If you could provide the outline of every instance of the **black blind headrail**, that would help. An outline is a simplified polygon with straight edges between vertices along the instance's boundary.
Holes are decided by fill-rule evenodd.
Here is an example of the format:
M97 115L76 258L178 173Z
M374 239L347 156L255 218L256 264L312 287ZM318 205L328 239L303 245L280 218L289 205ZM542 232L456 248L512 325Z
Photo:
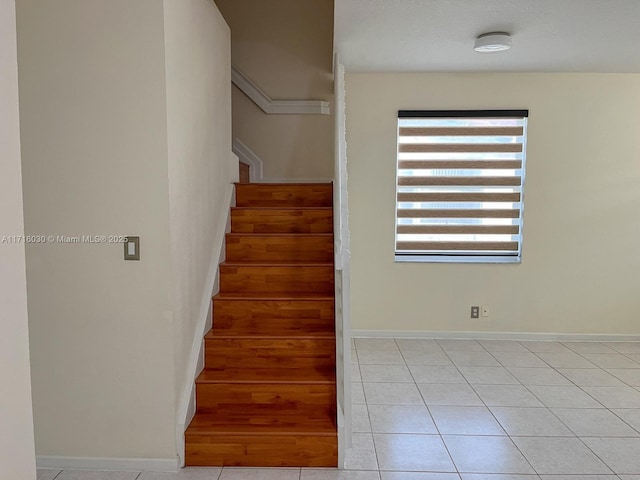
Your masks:
M398 110L398 118L444 118L448 117L455 118L465 117L470 118L500 118L511 117L518 118L528 117L529 109L523 109L519 110Z

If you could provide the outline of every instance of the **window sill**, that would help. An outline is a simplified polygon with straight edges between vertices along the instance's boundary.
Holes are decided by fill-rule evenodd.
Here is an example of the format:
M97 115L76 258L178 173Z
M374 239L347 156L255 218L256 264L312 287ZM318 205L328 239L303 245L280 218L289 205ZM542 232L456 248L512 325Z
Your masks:
M457 263L480 264L521 264L521 256L459 256L437 255L395 255L395 263Z

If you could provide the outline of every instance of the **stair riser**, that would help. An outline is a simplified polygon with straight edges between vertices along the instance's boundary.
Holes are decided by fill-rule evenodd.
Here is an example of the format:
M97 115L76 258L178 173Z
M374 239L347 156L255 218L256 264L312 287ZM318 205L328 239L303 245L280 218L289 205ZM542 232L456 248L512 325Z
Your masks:
M220 266L220 291L224 293L231 292L284 292L303 293L334 294L334 271L333 266Z
M337 444L337 436L281 435L262 435L258 436L244 435L194 436L186 435L186 455L185 462L187 466L227 466L280 467L336 467L338 459Z
M226 260L232 262L245 261L308 262L328 263L333 261L333 252L334 248L332 236L305 236L301 235L277 237L251 236L236 236L232 234L226 237Z
M288 323L293 328L303 327L309 322L316 321L320 324L330 324L333 331L334 313L334 302L330 300L240 300L214 299L213 310L215 328L222 327L240 326L243 320L255 322L277 319L283 325ZM250 323L251 327L257 323Z
M327 207L332 206L333 198L332 187L330 184L322 185L292 185L245 184L241 185L236 185L236 206L248 206L281 207L291 207L295 206L306 207Z
M331 209L296 210L288 209L242 209L234 208L231 212L231 231L235 233L333 233L333 215Z
M205 343L205 369L242 368L256 369L280 367L284 370L299 368L326 368L335 366L335 342L333 338L327 339L216 339L206 338Z
M196 385L197 397L197 412L212 413L220 415L227 420L232 419L236 415L245 418L249 412L254 419L267 419L285 416L293 417L302 415L306 418L321 418L328 415L335 418L335 410L336 394L335 385L309 385L305 384L293 385L263 384L231 384L227 383L213 384L201 384Z

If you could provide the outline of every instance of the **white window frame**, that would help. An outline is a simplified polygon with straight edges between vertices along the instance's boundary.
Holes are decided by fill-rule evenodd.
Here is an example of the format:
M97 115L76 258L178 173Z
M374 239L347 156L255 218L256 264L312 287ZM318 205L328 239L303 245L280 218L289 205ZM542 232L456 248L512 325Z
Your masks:
M524 196L528 109L514 110L399 110L398 115L396 181L395 238L395 262L476 263L520 263L522 259ZM455 179L481 179L496 171L501 179L513 179L513 186L501 187L502 183L490 184L489 179L481 187L456 185ZM455 198L474 193L482 196L505 191L513 192L504 195L510 199L506 202L493 199L481 202L475 197L472 202ZM483 128L508 131L520 129L522 133L482 133ZM431 201L437 192L446 192L452 200ZM508 145L509 153L497 153L491 150L494 145ZM447 132L461 127L468 131L457 136ZM459 161L466 162L463 167L450 166ZM493 218L490 214L493 209L502 213ZM503 161L509 162L508 169L498 165ZM406 222L410 222L413 228L417 222L421 227L409 229ZM416 211L416 218L409 218L412 209ZM473 128L487 136L474 135ZM461 149L454 147L448 150L451 145L466 145ZM442 183L432 180L446 176ZM441 141L441 148L430 148ZM495 165L481 164L488 159ZM467 248L474 244L479 245L479 249ZM462 211L471 213L466 219ZM438 135L423 132L438 131ZM521 145L521 151L517 151L515 145ZM465 232L466 227L475 233ZM497 147L497 152L507 152ZM451 212L451 217L446 216L445 212ZM421 179L429 179L421 185ZM455 212L458 204L461 212ZM513 200L517 193L519 201ZM429 199L420 198L420 193Z

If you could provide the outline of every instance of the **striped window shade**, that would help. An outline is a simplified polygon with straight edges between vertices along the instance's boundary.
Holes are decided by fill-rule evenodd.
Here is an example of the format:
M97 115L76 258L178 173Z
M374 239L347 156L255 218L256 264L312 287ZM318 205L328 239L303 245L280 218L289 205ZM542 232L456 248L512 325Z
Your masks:
M527 120L528 110L450 111L403 111L398 113L397 195L396 208L396 261L430 261L519 262L521 254L523 201Z

